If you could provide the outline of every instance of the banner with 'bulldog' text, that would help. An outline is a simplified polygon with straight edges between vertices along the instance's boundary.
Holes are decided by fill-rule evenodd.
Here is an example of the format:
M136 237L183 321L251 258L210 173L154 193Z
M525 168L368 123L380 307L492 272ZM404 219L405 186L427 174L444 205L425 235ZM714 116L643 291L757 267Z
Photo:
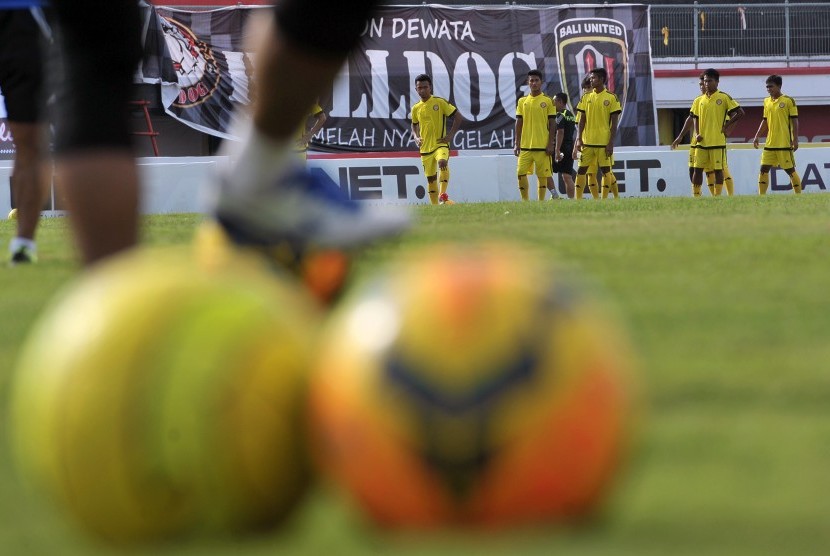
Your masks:
M465 123L453 140L453 149L506 149L513 148L516 101L527 92L525 83L528 70L539 69L544 73L544 90L547 94L568 93L572 109L579 100L581 79L591 68L604 67L609 74L608 89L617 95L623 108L616 144L623 146L657 145L647 6L630 4L605 6L458 8L430 5L381 8L365 27L360 47L353 51L330 92L318 100L328 115L324 128L314 137L313 146L318 150L346 151L397 151L414 149L409 120L412 105L419 100L414 88L414 77L425 72L432 77L435 95L443 97L456 106ZM240 104L248 104L255 57L242 51L245 8L196 13L156 8L144 68L144 79L161 81L168 113L197 129L223 137L230 136L231 111ZM286 75L283 86L303 89L303 84Z

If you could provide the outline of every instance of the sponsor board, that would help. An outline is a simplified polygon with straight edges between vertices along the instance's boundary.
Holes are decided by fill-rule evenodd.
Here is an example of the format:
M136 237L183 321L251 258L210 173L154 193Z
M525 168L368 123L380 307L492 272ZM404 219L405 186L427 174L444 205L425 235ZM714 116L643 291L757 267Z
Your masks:
M368 203L401 204L428 204L425 179L419 157L337 158L314 158L313 153L308 163L312 172L325 172L353 199ZM204 212L212 180L228 163L227 157L182 157L154 158L139 158L139 167L142 183L142 212L148 214L180 212ZM626 150L615 152L614 171L622 197L687 197L691 195L688 168L688 150L671 151L667 150L645 151ZM516 158L510 154L487 155L471 154L450 158L450 198L457 202L519 201L516 177ZM830 147L801 148L796 154L796 168L801 176L805 193L820 193L830 190ZM761 151L750 149L729 150L728 160L737 195L757 195L757 180ZM0 161L0 215L7 214L12 207L10 187L11 161ZM792 194L786 173L778 168L771 172L769 193L774 194ZM53 191L43 214L48 216L63 215L65 206ZM564 186L560 179L558 187L564 195ZM530 177L531 185L535 187L535 177ZM704 186L704 196L710 194Z
M368 202L402 204L425 204L429 202L425 190L426 182L419 158L335 158L315 159L312 154L308 165L316 171L326 172L351 198ZM687 150L672 151L667 149L648 151L621 149L615 152L613 169L622 197L679 197L691 195ZM516 173L516 159L512 154L489 155L474 155L450 158L449 197L457 202L486 202L519 200ZM804 191L808 193L827 191L830 187L830 148L818 147L796 151L796 169L802 177ZM728 165L733 176L736 195L757 195L757 180L760 162L760 150L748 149L728 150ZM770 174L770 193L792 192L786 172L775 168ZM565 189L560 178L557 189L564 195ZM534 186L535 178L531 176L530 181ZM704 186L704 196L709 194Z
M210 185L217 174L225 168L228 162L227 157L150 157L137 159L137 163L141 186L141 201L140 212L145 214L182 213L204 213L207 207L206 198L210 191ZM12 161L0 160L0 218L7 214L14 205L11 187ZM65 215L67 210L66 202L59 196L55 188L51 187L49 195L45 203L41 215L48 217Z

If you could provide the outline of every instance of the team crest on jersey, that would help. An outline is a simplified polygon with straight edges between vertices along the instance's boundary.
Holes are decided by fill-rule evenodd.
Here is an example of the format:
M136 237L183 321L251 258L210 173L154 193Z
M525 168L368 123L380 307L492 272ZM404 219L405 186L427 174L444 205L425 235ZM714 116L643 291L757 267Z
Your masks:
M216 90L220 82L221 75L216 61L209 45L200 39L188 28L181 23L170 18L161 17L161 25L167 47L172 61L173 69L177 76L179 88L178 98L172 105L183 108L192 107L208 100Z
M717 99L716 101L716 105L720 105L724 102L720 99Z
M588 72L596 68L604 68L609 76L605 87L617 96L624 112L625 109L629 72L627 30L624 24L617 20L602 18L575 18L562 21L554 29L556 41L561 81L570 99L579 99L581 95L581 81Z
M432 111L438 111L439 109L438 105L433 105L432 109L434 110Z
M543 102L540 103L540 107L542 108L546 108L547 107L547 103L543 101Z
M786 105L782 102L780 103L779 104L779 108L782 108L782 110L785 106Z

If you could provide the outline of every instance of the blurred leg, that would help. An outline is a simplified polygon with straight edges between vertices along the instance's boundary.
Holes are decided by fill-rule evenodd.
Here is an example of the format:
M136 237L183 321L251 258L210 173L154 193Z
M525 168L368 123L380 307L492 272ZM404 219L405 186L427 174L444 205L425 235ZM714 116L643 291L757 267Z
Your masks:
M13 180L15 204L18 210L17 231L17 237L30 240L34 240L40 216L40 212L48 192L49 177L46 167L44 137L44 125L35 123L29 123L9 122L15 146L15 158L13 176Z
M138 178L130 134L128 101L132 99L133 74L141 55L140 30L140 14L136 3L131 0L54 0L53 4L61 33L65 72L64 84L57 97L56 181L68 201L70 216L84 264L91 264L136 244L138 235Z

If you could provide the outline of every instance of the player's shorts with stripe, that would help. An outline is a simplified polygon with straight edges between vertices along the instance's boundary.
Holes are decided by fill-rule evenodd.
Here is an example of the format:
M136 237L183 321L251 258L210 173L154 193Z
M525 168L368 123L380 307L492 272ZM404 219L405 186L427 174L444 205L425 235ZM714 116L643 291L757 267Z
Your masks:
M428 178L437 175L439 161L443 160L446 161L449 159L449 151L448 147L439 147L431 152L426 154L422 153L421 155L421 159L425 174Z
M696 150L694 167L697 168L715 171L724 169L725 159L725 153L726 149L724 147L714 148L706 148L698 147Z
M598 166L601 168L613 166L613 158L608 156L606 150L606 146L584 146L580 155L579 164L579 168L588 167L592 168Z
M535 166L536 172L536 176L542 178L552 177L551 158L545 150L520 150L517 166L517 175L521 176L528 174L529 169Z
M790 149L770 149L764 148L761 157L761 165L777 166L785 170L790 169L794 167L794 160L793 151Z

